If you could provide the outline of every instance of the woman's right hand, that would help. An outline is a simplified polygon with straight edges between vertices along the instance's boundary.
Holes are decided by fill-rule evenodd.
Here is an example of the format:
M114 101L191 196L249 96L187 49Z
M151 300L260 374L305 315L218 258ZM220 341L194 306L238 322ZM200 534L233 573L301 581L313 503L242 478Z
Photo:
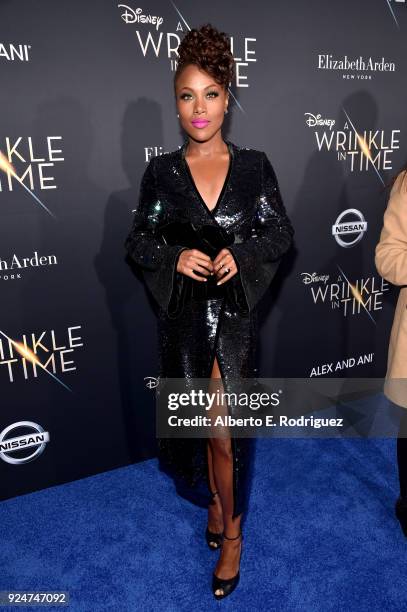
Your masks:
M182 251L178 259L177 267L177 271L196 280L206 282L207 278L198 275L197 272L206 276L213 274L213 266L212 261L209 256L197 249L187 249Z

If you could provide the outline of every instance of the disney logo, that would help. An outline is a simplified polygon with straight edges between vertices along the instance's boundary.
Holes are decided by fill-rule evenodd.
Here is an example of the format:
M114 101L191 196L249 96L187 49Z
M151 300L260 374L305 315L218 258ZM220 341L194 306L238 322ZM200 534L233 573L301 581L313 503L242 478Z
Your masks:
M144 379L146 382L146 387L150 389L156 388L158 386L159 382L159 378L148 376L149 377L144 377Z
M163 22L163 18L158 16L148 15L143 14L141 8L134 9L126 5L122 4L118 4L117 6L124 9L124 11L121 16L121 17L126 24L131 24L139 22L144 23L150 23L156 25L156 30L158 30L160 26Z
M301 273L302 279L304 284L309 284L317 282L322 282L325 284L329 279L329 275L319 275L315 272L313 273Z
M306 124L310 127L321 126L325 126L329 127L330 130L334 127L335 123L335 119L323 119L321 115L321 114L316 115L316 116L310 113L304 113L304 115L310 117L306 120Z

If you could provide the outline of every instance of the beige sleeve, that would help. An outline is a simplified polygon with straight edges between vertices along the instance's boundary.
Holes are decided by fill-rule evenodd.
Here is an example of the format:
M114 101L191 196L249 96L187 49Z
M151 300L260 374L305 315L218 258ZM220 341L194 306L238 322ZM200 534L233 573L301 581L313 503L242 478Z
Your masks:
M379 241L376 247L375 254L375 262L378 273L386 280L395 285L407 285L407 172L402 172L398 176L392 188L384 218L384 222Z

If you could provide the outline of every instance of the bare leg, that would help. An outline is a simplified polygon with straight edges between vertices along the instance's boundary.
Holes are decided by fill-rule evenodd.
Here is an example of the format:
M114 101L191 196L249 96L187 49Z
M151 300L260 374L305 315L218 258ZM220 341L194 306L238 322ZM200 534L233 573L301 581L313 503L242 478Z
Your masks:
M219 492L221 504L223 512L224 532L227 537L232 538L238 536L240 532L241 514L232 520L233 508L233 458L231 441L230 437L226 438L209 438L209 443L211 448L214 479L216 484L216 488ZM238 573L241 547L241 537L235 540L231 540L224 539L219 559L215 569L216 576L221 579L230 579ZM211 376L212 390L216 388L224 389L221 382L221 375L216 357L215 358ZM212 382L212 379L219 379ZM221 411L226 413L223 408ZM220 591L218 594L224 594Z
M222 533L224 528L222 507L220 495L216 495L213 499L213 504L208 504L208 527L211 532L216 533ZM211 446L208 440L207 449L208 469L210 490L213 494L218 489L214 478L213 459ZM216 544L213 548L217 548Z

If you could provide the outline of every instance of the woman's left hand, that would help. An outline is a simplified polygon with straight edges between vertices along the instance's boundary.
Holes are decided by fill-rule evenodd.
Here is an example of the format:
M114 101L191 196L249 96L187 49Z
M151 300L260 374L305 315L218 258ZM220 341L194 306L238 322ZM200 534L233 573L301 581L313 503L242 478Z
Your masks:
M225 248L221 250L213 261L213 267L215 275L218 280L217 285L220 285L227 281L235 275L238 271L236 263L231 253L228 249Z

